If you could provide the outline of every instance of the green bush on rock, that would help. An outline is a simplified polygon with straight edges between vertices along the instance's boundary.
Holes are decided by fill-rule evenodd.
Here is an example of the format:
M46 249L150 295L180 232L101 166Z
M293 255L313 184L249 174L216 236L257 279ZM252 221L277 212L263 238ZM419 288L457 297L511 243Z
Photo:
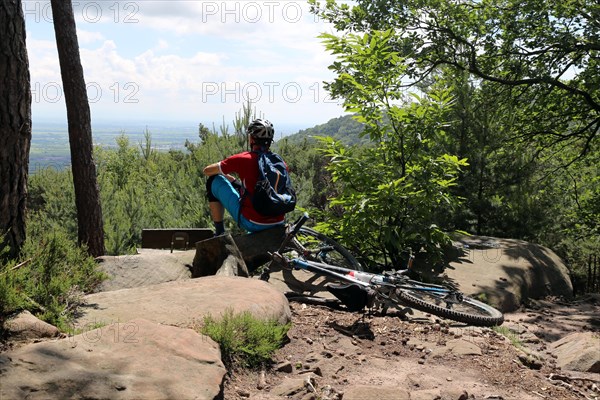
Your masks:
M65 331L77 308L82 302L82 295L89 292L106 277L98 268L95 260L87 254L84 248L79 247L60 230L41 233L32 229L33 234L26 242L18 259L1 262L0 267L0 327L8 316L23 310L28 310L39 318Z
M248 311L235 315L232 309L227 309L219 320L209 315L205 316L199 332L210 337L219 344L223 361L228 369L239 367L246 368L257 368L270 361L274 353L285 341L291 324L283 325L273 320L265 321L256 318Z

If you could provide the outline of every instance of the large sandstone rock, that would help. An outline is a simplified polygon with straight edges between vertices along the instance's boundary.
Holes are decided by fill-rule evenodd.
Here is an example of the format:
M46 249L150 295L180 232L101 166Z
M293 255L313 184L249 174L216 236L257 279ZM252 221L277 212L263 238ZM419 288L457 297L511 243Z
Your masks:
M192 330L162 325L142 319L135 319L125 323L119 323L92 330L70 338L33 344L0 355L0 399L7 399L177 399L214 399L219 395L226 371L221 361L218 345L211 339Z
M169 252L171 251L151 249L139 249L137 255L103 256L98 259L100 269L110 276L95 291L101 292L152 285L167 282L191 278L191 268L195 253L195 250Z
M476 236L456 237L455 244L458 250L449 262L445 271L450 279L454 283L464 292L475 297L479 297L505 312L513 311L529 299L538 299L548 296L561 296L567 298L572 296L573 290L568 271L561 259L552 251L544 247L523 241ZM106 291L147 286L165 282L190 279L195 250L170 252L163 250L141 249L139 254L129 256L103 257L101 267L111 278L100 286L99 291ZM327 280L302 271L278 270L274 269L270 283L283 292L297 292L330 299L334 298L324 287ZM248 240L255 239L252 235L247 235L242 238ZM240 243L242 247L247 248L249 244Z
M460 250L460 254L451 261L445 271L450 279L466 294L481 298L504 312L514 311L529 298L537 299L549 296L561 296L567 298L572 298L573 290L568 270L561 259L551 250L542 246L518 240L494 238L475 236L457 238L456 244Z
M197 242L195 255L192 268L192 278L216 275L249 277L249 273L243 257L232 236L228 233Z
M577 332L566 336L559 340L550 344L549 349L557 358L557 365L564 369L574 371L585 372L600 373L600 334L592 332Z
M163 324L188 327L196 320L201 321L204 315L211 314L216 317L229 308L236 312L249 311L260 319L274 319L284 324L292 320L288 301L282 293L267 283L259 280L237 277L210 276L195 279L170 282L149 286L91 294L85 297L87 304L82 310L82 315L76 320L76 327L82 328L118 322L126 322L135 318L142 318Z
M6 330L11 339L15 341L23 341L57 337L61 334L58 329L52 325L45 322L32 315L29 311L23 311L13 318L7 320L4 324L3 329Z

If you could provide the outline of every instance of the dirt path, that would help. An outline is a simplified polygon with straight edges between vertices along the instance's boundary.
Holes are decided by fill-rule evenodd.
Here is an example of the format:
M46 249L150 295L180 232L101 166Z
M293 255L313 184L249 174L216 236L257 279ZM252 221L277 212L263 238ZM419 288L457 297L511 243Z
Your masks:
M345 399L454 399L600 399L600 376L575 374L556 368L554 359L546 350L547 344L573 331L593 330L600 331L600 303L589 301L566 303L553 300L533 302L530 307L506 316L503 333L513 332L513 344L505 335L494 330L449 323L418 312L405 318L399 315L366 316L292 302L293 326L288 335L292 340L276 353L274 367L262 372L236 372L228 379L224 391L224 399Z

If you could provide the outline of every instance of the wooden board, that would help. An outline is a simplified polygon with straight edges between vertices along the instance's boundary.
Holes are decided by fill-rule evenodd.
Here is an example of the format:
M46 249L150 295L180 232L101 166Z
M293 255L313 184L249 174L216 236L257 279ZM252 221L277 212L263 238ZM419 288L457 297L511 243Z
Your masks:
M142 229L142 248L163 249L171 249L173 243L173 248L182 249L193 249L196 242L208 239L213 236L213 232L211 229L203 228L169 228L165 229ZM179 239L184 237L187 237L187 247L184 239Z

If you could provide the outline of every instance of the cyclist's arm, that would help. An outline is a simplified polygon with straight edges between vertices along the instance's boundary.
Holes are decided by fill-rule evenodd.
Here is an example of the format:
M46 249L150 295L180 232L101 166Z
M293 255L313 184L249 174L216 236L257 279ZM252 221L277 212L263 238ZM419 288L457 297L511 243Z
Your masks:
M215 163L207 166L203 169L203 172L205 176L211 176L219 174L222 174L222 172L220 168L219 163ZM235 177L229 174L223 174L231 183L235 180Z
M203 169L203 174L206 176L211 176L216 175L221 173L220 166L219 168L219 163L215 163L207 166Z

